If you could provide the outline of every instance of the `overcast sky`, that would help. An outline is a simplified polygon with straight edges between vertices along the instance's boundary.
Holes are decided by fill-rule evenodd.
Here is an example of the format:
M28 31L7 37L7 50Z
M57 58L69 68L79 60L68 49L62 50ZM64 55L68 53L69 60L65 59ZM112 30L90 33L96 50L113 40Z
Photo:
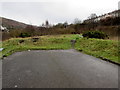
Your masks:
M66 21L69 23L73 23L73 22L75 18L79 18L81 20L87 19L88 15L89 17L91 13L96 13L97 15L101 15L118 9L118 1L120 0L1 0L0 3L0 16L8 18L22 22L29 24L37 25L41 25L46 20L48 20L51 24L62 23Z

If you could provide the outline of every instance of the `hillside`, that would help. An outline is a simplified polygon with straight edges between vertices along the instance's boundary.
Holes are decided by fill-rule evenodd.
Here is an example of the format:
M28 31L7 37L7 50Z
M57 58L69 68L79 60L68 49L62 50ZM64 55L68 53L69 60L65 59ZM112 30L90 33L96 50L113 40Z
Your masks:
M10 30L15 29L22 29L26 27L28 25L14 20L13 20L1 17L0 16L0 20L2 20L2 26L5 27Z

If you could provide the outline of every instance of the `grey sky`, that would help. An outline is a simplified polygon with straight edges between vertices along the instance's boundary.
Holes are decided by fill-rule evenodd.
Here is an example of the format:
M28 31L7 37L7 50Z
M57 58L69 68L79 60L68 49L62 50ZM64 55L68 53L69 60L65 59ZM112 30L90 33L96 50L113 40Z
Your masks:
M12 19L22 22L35 25L40 25L47 20L52 24L55 24L60 22L62 23L66 21L69 23L71 23L73 22L75 18L80 18L78 19L83 20L85 19L92 13L97 13L95 14L99 15L110 12L114 10L118 9L118 1L120 0L43 0L29 0L29 2L26 0L22 1L24 0L17 1L19 0L9 0L9 3L8 0L3 0L5 1L0 1L0 6L2 3L2 14L0 8L0 16L1 16Z
M118 4L118 9L120 9L120 0Z

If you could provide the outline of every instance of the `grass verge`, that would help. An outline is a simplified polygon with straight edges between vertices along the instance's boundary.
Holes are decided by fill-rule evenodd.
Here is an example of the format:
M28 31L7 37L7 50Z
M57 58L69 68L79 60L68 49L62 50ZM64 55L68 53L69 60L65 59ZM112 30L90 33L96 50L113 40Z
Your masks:
M119 49L120 45L119 47L120 44L118 44L118 41L107 40L97 39L91 39L81 38L83 39L79 39L75 45L75 49L81 51L85 53L96 57L99 58L106 60L107 60L107 59L117 63L120 63L119 58L118 60L118 56L120 53L118 47Z
M79 35L75 35L71 34L73 35L54 35L48 36L50 35L45 36L41 36L37 37L40 39L36 42L33 42L32 39L32 37L28 38L14 38L7 40L2 43L2 47L5 49L1 52L0 53L0 57L5 56L5 57L10 55L15 52L19 51L32 50L50 50L63 49L61 50L67 49L71 49L71 47L70 40L78 38L77 39L77 41L75 45L75 49L83 52L90 55L94 56L98 58L111 60L112 61L118 63L120 63L119 59L118 61L118 56L120 53L119 49L118 48L120 47L118 43L118 41L107 40L97 39L93 39L79 38L78 40ZM20 43L19 42L20 40L24 40L24 42ZM0 44L1 46L1 42Z
M36 38L40 38L39 39L37 42L33 42L32 38L34 37L26 38L14 38L7 40L2 43L2 47L5 49L1 52L0 53L0 57L6 57L10 55L15 52L19 51L32 50L47 50L64 49L62 50L66 49L70 49L71 47L70 41L71 39L75 39L76 37L76 35L50 35L52 36L46 35L48 36L40 36ZM19 42L20 40L24 40L24 42L20 43Z

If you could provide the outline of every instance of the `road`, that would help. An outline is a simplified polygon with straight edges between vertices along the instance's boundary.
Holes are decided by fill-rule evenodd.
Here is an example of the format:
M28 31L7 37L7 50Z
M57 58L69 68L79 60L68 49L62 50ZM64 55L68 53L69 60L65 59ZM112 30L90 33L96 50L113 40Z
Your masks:
M2 79L3 77L2 86L4 88L118 88L118 66L113 64L96 58L79 52L71 49L72 50L44 50L26 51L14 53L14 54L8 57L3 60L3 68Z

